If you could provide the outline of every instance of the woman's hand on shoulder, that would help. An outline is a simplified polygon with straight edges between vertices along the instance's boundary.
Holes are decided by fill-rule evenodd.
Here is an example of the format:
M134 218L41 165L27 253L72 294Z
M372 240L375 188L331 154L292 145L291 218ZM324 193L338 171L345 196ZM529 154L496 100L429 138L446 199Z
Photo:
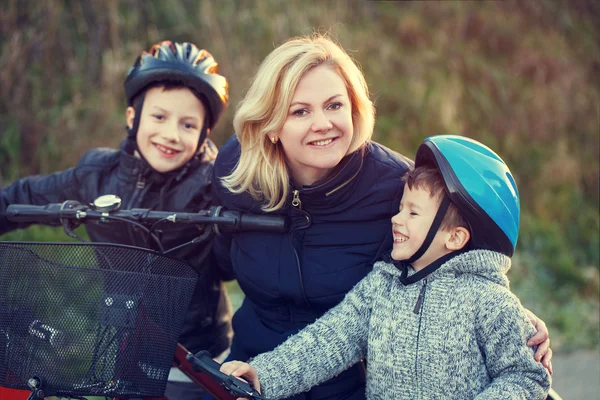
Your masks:
M553 371L551 361L553 353L550 347L550 342L549 333L546 324L528 309L525 309L526 314L532 324L536 330L536 334L529 339L527 343L528 347L538 346L534 356L535 360L542 363L542 364L552 376Z

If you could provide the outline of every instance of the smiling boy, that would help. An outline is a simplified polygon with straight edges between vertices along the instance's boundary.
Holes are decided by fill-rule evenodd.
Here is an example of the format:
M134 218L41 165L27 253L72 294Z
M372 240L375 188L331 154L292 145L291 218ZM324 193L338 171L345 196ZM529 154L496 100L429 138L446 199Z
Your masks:
M104 148L89 150L73 168L46 176L34 176L23 178L0 191L0 234L28 226L9 222L2 214L10 204L26 204L41 205L72 200L87 204L102 195L112 194L120 196L124 208L146 208L164 211L193 212L208 208L212 205L211 191L213 162L217 153L216 146L206 138L221 116L228 103L228 84L226 78L218 74L218 65L210 53L193 44L163 41L142 52L128 73L124 84L128 105L126 111L127 137L123 142L120 150ZM231 339L231 307L220 279L230 277L218 268L211 250L211 243L200 243L183 247L171 253L175 257L187 261L199 275L195 292L187 313L179 342L192 352L206 349L215 357L228 350ZM86 224L87 231L92 241L152 247L156 244L147 241L147 236L129 224L109 223ZM170 228L161 224L158 234L165 249L169 249L192 240L203 233L196 227ZM166 394L170 400L200 398L204 395L195 384L171 377Z
M156 172L165 173L176 170L184 166L196 154L205 117L205 109L199 98L191 91L185 87L166 88L165 86L156 86L146 90L141 120L136 139L139 154L143 154L145 159ZM126 111L127 125L132 128L135 115L135 107L129 106Z
M367 399L544 399L550 387L550 377L544 366L533 359L533 351L525 342L535 333L518 299L510 292L506 273L510 266L518 235L520 209L518 192L510 171L493 151L476 141L459 136L441 135L426 139L418 151L414 169L408 173L399 211L392 219L394 242L391 256L397 263L380 261L375 264L373 271L353 288L338 306L270 352L256 356L249 364L234 361L223 364L221 370L226 373L247 378L270 399L282 398L306 391L321 382L331 378L363 358L367 360Z

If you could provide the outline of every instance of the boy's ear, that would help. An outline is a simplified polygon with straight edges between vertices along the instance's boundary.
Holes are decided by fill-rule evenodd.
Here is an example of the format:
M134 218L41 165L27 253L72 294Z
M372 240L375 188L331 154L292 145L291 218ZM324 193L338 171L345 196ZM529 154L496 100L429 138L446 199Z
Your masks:
M129 129L132 129L135 116L135 110L132 106L128 106L126 110L126 123Z
M446 246L448 250L455 251L462 249L466 245L470 239L470 232L466 228L462 227L457 227L452 230L446 241Z

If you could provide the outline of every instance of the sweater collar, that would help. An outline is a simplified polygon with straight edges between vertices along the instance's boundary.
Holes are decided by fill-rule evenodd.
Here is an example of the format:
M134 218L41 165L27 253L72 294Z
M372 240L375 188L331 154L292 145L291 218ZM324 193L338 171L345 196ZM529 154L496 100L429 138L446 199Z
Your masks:
M455 277L467 274L477 276L508 288L509 282L506 275L511 266L511 259L505 255L500 253L488 250L471 250L458 255L443 263L439 269L429 275L428 280L436 279L446 277ZM389 261L380 261L375 264L374 268L394 276L400 278L402 271L393 262ZM410 266L407 271L407 276L410 277L416 273Z

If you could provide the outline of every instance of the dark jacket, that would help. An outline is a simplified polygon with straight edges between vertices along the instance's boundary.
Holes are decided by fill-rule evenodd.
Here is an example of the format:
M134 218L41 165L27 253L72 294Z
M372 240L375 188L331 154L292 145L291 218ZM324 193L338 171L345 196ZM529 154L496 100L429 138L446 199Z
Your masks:
M90 203L100 195L114 194L122 198L122 209L143 208L165 211L196 212L211 207L211 184L213 163L217 150L213 143L209 143L201 159L194 159L186 166L176 171L162 174L155 172L147 163L120 150L101 148L88 151L74 168L44 176L32 176L20 179L0 191L0 235L13 229L24 228L29 224L17 224L8 222L2 214L10 204L26 204L39 205L75 200L85 204ZM184 323L184 327L179 340L192 353L206 348L215 356L228 348L231 336L231 306L220 280L225 277L218 268L211 250L211 242L182 247L169 255L189 262L199 276L195 292ZM91 240L97 242L112 242L156 249L154 244L145 241L147 235L130 223L85 224ZM161 225L159 236L165 250L191 240L202 233L199 228Z
M288 215L291 220L291 232L285 234L252 232L216 237L214 247L220 263L233 271L246 297L233 319L234 335L230 359L245 360L272 349L341 301L346 293L372 270L374 262L390 251L392 246L391 217L397 212L403 186L401 178L413 162L375 142L369 142L363 148L344 158L338 167L320 184L292 189L286 205L274 213ZM215 165L215 200L228 209L260 213L261 203L252 199L247 193L237 195L230 192L217 182L232 171L239 157L240 144L234 136L220 150ZM295 194L301 203L297 208L291 205ZM343 391L344 384L332 391Z

